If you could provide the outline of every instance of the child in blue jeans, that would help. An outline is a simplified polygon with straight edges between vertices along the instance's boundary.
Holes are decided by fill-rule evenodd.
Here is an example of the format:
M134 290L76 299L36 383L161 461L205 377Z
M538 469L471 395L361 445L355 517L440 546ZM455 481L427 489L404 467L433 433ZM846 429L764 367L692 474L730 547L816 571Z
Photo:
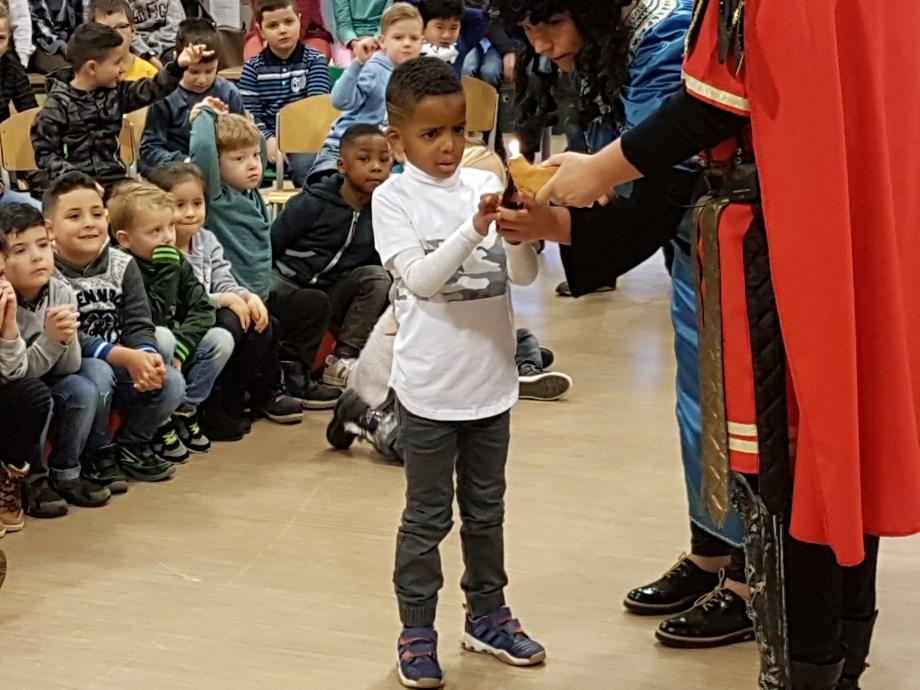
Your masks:
M109 489L81 477L81 454L98 450L86 445L97 407L98 392L92 382L78 375L82 358L77 336L78 320L75 295L67 284L54 277L54 257L49 233L41 213L30 205L13 204L0 209L0 231L5 241L6 277L16 294L18 327L24 346L21 359L25 377L42 379L51 390L53 405L51 428L53 447L49 460L51 490L69 504L87 507L97 507L105 504L111 496ZM40 462L33 461L30 474L32 483L44 473Z
M174 413L185 394L185 383L180 373L165 364L158 351L154 328L141 274L133 259L123 252L109 247L108 224L101 187L85 173L71 171L55 179L44 193L43 206L49 229L55 238L57 276L64 279L75 292L80 322L78 335L83 357L80 373L94 383L100 395L88 445L100 451L85 458L82 475L95 482L106 485L115 493L126 491L125 474L139 481L160 481L176 473L173 464L157 456L150 445L160 423ZM109 428L111 410L121 412L122 424L114 440Z

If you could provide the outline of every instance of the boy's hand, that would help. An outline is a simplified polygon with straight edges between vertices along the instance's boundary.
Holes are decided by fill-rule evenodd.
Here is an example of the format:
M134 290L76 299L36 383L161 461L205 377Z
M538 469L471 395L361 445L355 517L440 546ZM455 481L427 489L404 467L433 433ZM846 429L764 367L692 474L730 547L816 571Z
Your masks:
M486 236L492 223L498 221L500 217L498 210L501 202L501 196L497 194L486 194L481 197L477 214L473 217L473 225L477 232L482 236Z
M164 66L162 62L159 58L155 56L151 56L148 61L158 70L162 70Z
M152 391L161 389L166 373L164 362L161 355L143 351L135 350L127 354L125 367L133 380L135 388L142 392Z
M279 151L277 137L275 136L271 136L266 140L267 155L269 162L273 164L277 163L279 156L284 156L284 154Z
M202 44L195 44L186 47L177 58L177 62L181 68L186 68L192 64L197 64L206 59L212 58L215 54L213 50L208 50L206 45Z
M17 301L14 289L10 283L4 279L0 279L0 336L5 340L18 340L20 333L16 319L17 313Z
M195 105L190 112L189 119L190 122L194 121L206 107L211 108L218 116L227 114L229 111L228 105L220 99L215 97L207 97Z
M263 301L257 295L250 293L246 299L247 306L249 307L251 319L257 333L263 333L269 324L269 313L267 308Z
M368 61L380 47L378 42L375 37L368 36L360 39L353 42L352 47L356 60L362 64Z
M73 341L76 336L79 324L77 309L72 305L59 306L51 307L46 311L45 331L48 336L60 343L65 345Z
M224 306L232 311L236 315L240 322L241 327L244 332L248 331L251 323L251 319L250 308L243 298L235 294L227 296L224 300Z

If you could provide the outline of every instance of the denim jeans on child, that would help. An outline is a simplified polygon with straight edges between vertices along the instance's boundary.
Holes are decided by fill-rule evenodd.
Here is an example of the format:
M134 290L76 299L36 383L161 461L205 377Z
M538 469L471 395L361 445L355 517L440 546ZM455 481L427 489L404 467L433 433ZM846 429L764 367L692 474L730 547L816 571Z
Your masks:
M454 476L456 471L456 492L462 524L460 534L465 571L460 584L466 595L470 615L477 617L490 613L504 605L504 589L508 581L504 566L503 523L504 519L505 472L510 436L510 411L487 419L450 422L429 420L412 414L397 402L399 433L396 446L404 461L407 484L406 504L398 534L394 580L401 620L405 627L434 625L438 593L444 583L438 546L451 530L453 523Z
M490 44L485 49L481 43L466 55L462 67L462 75L475 77L492 85L496 88L500 88L504 80L504 62L502 57L496 49Z
M138 448L149 444L154 434L161 424L174 413L184 398L186 385L182 375L170 366L166 366L166 376L160 390L143 392L136 389L128 371L122 368L114 368L103 360L84 358L79 374L88 378L96 385L99 400L87 447L102 448L112 444L109 426L112 409L122 413L122 425L118 433L117 443L132 448Z
M100 448L88 445L99 402L99 392L91 378L75 374L62 377L51 378L47 381L52 393L53 409L50 431L52 450L48 460L48 467L52 479L59 481L73 480L79 478L81 469L81 457L84 451L92 452ZM102 443L97 436L93 443Z
M234 342L233 336L225 329L218 327L210 328L183 365L182 372L186 382L185 403L195 408L208 398L218 377L233 354ZM163 327L156 327L157 344L164 359L169 365L175 357L176 340L172 332Z

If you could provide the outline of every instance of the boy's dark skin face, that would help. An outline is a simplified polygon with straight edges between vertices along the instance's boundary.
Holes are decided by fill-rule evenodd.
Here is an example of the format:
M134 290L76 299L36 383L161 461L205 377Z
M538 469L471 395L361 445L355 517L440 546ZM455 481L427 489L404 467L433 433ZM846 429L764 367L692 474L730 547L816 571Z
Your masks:
M403 153L410 163L433 178L449 179L457 170L462 160L466 142L466 102L464 93L460 91L452 94L424 97L415 104L410 113L391 113L391 126L386 135L394 151Z
M373 191L389 177L393 165L386 137L382 134L369 134L355 138L342 148L341 157L338 163L338 170L346 178L341 190L343 198L356 210L364 208L370 201Z

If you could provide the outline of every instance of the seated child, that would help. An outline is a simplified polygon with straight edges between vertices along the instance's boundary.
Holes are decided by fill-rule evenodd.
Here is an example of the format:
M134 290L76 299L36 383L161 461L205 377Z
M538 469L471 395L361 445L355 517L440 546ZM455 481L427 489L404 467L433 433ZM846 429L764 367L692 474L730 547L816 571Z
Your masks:
M252 116L266 140L268 161L275 164L279 155L276 128L278 112L286 105L311 96L330 93L328 62L324 56L300 42L301 21L295 0L257 0L255 21L267 45L260 53L249 60L243 68L239 86L246 109ZM292 179L296 187L302 187L313 161L313 156L308 154L293 154L287 157Z
M47 99L33 124L31 134L38 170L34 177L34 191L44 190L53 179L70 170L78 170L94 177L107 189L126 176L126 167L120 159L119 137L123 124L123 115L162 99L175 89L187 66L198 63L211 54L200 45L185 48L177 61L166 66L156 77L131 83L123 82L124 39L115 29L97 24L85 24L78 28L68 44L68 56L73 64L73 72L67 72L59 79L50 79Z
M100 396L88 446L100 451L86 456L83 466L83 475L94 482L108 486L115 493L126 491L125 474L139 481L159 481L174 475L174 464L155 455L150 444L159 425L174 413L183 399L186 384L178 371L166 365L158 351L154 327L141 273L131 256L109 246L108 221L100 186L85 174L73 170L54 180L42 198L48 228L55 238L57 276L65 280L74 291L79 312L79 337L83 358L80 373L95 384ZM122 424L114 441L109 430L111 410L121 412Z
M37 107L37 102L27 74L14 53L11 52L11 29L9 11L0 1L0 123L11 116L10 104L14 105L18 112ZM41 206L27 194L6 189L0 181L0 207L12 203L29 203L39 208Z
M159 69L173 60L175 55L182 51L176 51L178 26L187 17L181 0L159 0L155 3L144 0L128 0L133 10L133 19L137 34L133 46L136 53L153 64Z
M30 71L46 74L71 66L66 53L67 44L76 28L83 22L83 3L64 0L28 0L29 12L32 18L33 36L35 51L32 56Z
M198 45L205 46L210 55L185 70L177 89L164 99L153 104L149 109L142 141L140 169L143 176L148 176L157 166L173 161L185 161L189 155L190 122L189 117L192 108L207 97L216 97L226 104L231 113L245 114L243 100L235 85L218 75L218 60L217 53L220 37L215 27L209 20L201 18L185 19L180 25L177 37L177 46L180 51L189 46Z
M342 138L339 173L325 178L304 190L287 203L272 227L272 248L275 273L302 288L314 288L327 293L331 306L331 324L338 329L335 349L328 361L322 380L327 384L344 388L350 371L387 303L391 281L375 250L370 203L372 194L389 176L392 166L388 145L384 134L374 125L355 125L347 130Z
M340 156L340 140L345 131L355 124L368 124L383 127L387 122L386 99L386 88L395 66L419 56L421 48L422 30L421 16L415 7L403 2L398 2L385 11L380 26L381 36L380 40L366 39L355 43L357 60L343 73L332 90L332 104L343 112L334 123L331 131L317 157L308 179L311 183L328 174L334 173L337 169Z
M503 536L505 473L510 437L510 410L519 397L514 355L515 343L510 284L529 284L537 277L537 255L532 245L505 243L494 230L503 187L497 176L460 166L465 144L466 102L460 80L450 66L434 58L419 58L397 67L387 90L390 146L407 160L404 174L392 177L373 194L375 244L395 283L394 307L397 323L391 379L399 427L398 445L404 461L407 484L406 504L398 538L394 580L403 630L398 642L398 671L406 687L435 687L443 681L434 626L438 595L442 582L439 545L451 530L453 496L457 497L464 522L460 533L467 570L462 580L468 607L462 645L517 666L540 664L546 656L542 646L528 637L505 604L504 591L508 578L504 568Z
M333 38L326 26L322 10L323 0L297 0L298 11L300 16L301 30L300 40L305 46L318 52L324 56L327 61L331 58ZM264 39L259 31L257 19L256 0L249 0L251 21L245 40L244 51L244 60L248 61L264 49L265 45Z
M32 19L29 9L29 0L10 0L6 3L8 11L10 24L10 43L14 45L16 54L22 67L28 68L35 49L33 38Z
M191 160L202 170L208 195L206 224L220 242L237 281L268 304L269 308L279 319L277 335L281 343L281 357L291 362L288 372L300 375L300 380L286 380L288 394L279 386L259 411L271 420L282 423L301 422L303 404L327 408L333 406L339 393L305 380L305 372L309 371L328 324L328 299L319 291L303 291L273 304L272 286L271 223L264 200L259 190L263 171L264 141L257 127L243 116L226 113L226 106L216 99L209 97L192 109Z
M220 243L214 234L203 227L207 208L207 195L201 171L192 163L172 162L151 172L150 181L172 195L178 210L176 225L176 245L183 253L217 309L216 324L231 334L235 343L233 354L217 381L214 392L200 409L202 431L213 440L232 441L241 439L251 426L243 414L246 394L258 410L269 401L279 364L278 343L274 333L276 329L265 305L259 297L242 286L234 276ZM295 403L295 414L302 414L299 404Z
M332 52L335 65L342 68L349 68L358 53L357 47L364 39L375 39L381 26L384 12L393 4L393 0L332 0L333 15L337 42L333 45Z
M91 0L88 11L87 21L97 23L114 29L122 35L124 42L122 47L124 58L123 64L125 72L122 76L122 81L131 82L155 76L159 70L153 64L133 53L132 46L136 36L133 20L133 11L126 0Z
M6 278L15 290L18 305L17 318L21 337L25 342L26 377L41 379L52 390L53 412L50 431L54 446L48 461L51 489L69 504L87 507L97 507L105 504L111 496L109 489L81 477L81 457L84 451L92 454L100 449L86 445L97 407L98 393L91 381L78 375L83 360L77 336L78 324L76 299L71 287L54 276L54 256L50 236L41 213L30 205L14 204L0 210L0 231L5 237ZM31 483L39 475L45 475L43 464L33 463Z
M477 48L487 34L488 22L486 15L482 10L466 8L464 0L419 0L418 5L424 24L424 40L421 55L437 58L451 65L459 76L468 55Z
M185 398L172 417L164 422L155 434L154 451L171 462L185 463L188 458L188 451L203 453L209 450L210 442L199 426L198 408L210 395L216 381L233 352L233 339L227 331L215 326L215 310L208 293L195 275L194 270L176 246L175 220L177 212L174 199L160 188L147 182L130 182L121 183L114 189L108 204L110 228L120 246L133 256L141 272L149 301L159 349L165 361L183 374L186 382Z

